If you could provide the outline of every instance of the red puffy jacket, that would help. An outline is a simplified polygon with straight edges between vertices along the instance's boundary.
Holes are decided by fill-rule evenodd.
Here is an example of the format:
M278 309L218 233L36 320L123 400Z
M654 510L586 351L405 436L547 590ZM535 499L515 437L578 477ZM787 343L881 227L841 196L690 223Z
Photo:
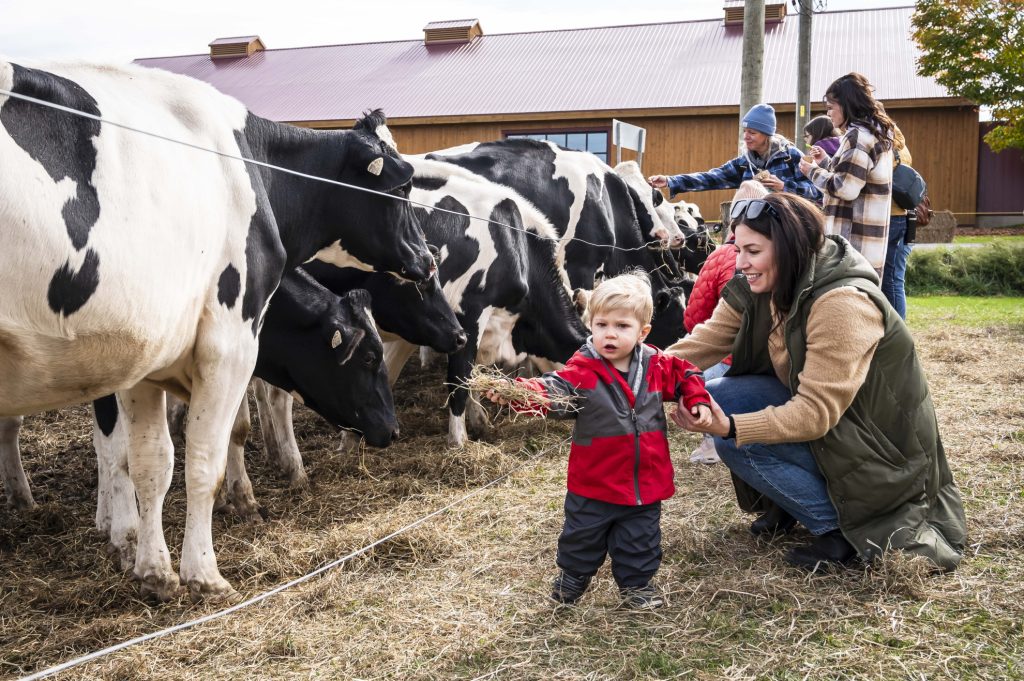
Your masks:
M711 254L701 269L690 295L684 314L684 326L687 333L691 333L694 327L710 318L720 299L723 288L736 274L736 252L732 238ZM731 356L722 360L727 364L731 364Z
M576 418L568 465L567 487L570 492L588 498L621 505L642 505L664 500L674 494L674 474L669 451L664 402L682 399L687 410L698 404L710 405L710 397L705 389L701 373L694 365L646 345L638 345L628 381L596 352L588 338L588 343L570 358L564 369L531 379L517 379L517 383L534 391L541 400L511 404L516 411ZM564 398L544 403L543 398Z

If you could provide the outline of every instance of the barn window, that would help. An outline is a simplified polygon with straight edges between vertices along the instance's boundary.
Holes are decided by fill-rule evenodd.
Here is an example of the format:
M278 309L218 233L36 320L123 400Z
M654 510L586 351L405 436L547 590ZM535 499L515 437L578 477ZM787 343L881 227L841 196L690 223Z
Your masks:
M509 132L505 134L505 139L526 138L549 141L568 149L582 151L589 151L605 162L608 163L608 146L609 132L605 130L573 130L569 131L552 132L542 131L518 132Z

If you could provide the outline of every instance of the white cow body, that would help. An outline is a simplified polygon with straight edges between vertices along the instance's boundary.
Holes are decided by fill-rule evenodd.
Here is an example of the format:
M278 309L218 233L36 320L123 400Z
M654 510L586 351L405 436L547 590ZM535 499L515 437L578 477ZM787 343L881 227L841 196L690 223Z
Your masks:
M309 222L300 215L274 216L272 202L289 189L284 179L270 187L247 164L0 94L0 306L0 415L13 417L117 394L129 447L128 468L139 502L138 546L134 574L159 599L171 598L179 586L163 536L161 508L171 477L173 450L166 423L164 391L189 399L185 470L188 509L179 575L196 597L233 594L217 567L210 531L214 496L223 478L228 437L257 356L257 329L289 258L298 262L340 237L341 226L312 225L301 235L281 219ZM43 98L120 123L235 156L291 152L296 159L307 149L334 142L339 150L362 133L296 133L250 115L240 103L200 81L138 66L54 64L40 70L0 61L0 89ZM397 181L408 166L388 158L373 175ZM424 275L429 253L420 239L409 262L417 277ZM100 526L112 514L101 496ZM336 201L329 208L344 216L347 207Z

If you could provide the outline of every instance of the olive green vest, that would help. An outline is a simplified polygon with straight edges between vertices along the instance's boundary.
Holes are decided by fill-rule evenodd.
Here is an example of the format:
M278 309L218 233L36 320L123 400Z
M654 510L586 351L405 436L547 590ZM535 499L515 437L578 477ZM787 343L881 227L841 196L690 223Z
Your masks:
M788 386L795 395L806 357L807 320L815 299L835 288L850 285L865 293L881 311L885 330L872 359L865 381L839 422L823 437L808 444L826 480L830 498L837 509L841 531L866 561L893 547L931 559L939 568L951 570L959 563L966 538L966 524L961 500L946 460L926 379L916 354L911 332L882 295L874 269L840 236L828 236L796 289L800 292L784 322L784 339L791 363ZM742 315L741 328L734 341L732 367L727 375L758 374L775 375L768 351L768 338L772 325L769 294L753 294L744 278L735 278L723 291L723 298ZM752 499L752 490L736 489L741 502Z

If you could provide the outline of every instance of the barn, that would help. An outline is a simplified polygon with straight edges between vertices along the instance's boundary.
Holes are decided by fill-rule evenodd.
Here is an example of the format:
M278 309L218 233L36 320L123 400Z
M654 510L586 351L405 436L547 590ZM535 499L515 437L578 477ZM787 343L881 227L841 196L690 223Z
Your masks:
M268 50L258 36L216 39L204 54L138 59L137 63L185 74L207 81L244 102L254 112L269 119L318 128L348 127L369 107L382 107L401 150L418 154L471 141L489 141L517 135L537 135L572 148L585 148L614 163L617 154L610 142L613 119L645 128L647 137L643 165L646 174L703 171L735 156L742 52L742 4L726 0L721 19L488 35L478 19L430 22L419 39ZM820 12L814 18L811 90L814 114L824 111L820 99L831 80L854 69L869 76L877 94L906 135L916 166L929 183L934 208L964 213L977 210L978 114L971 102L950 96L937 82L914 73L918 49L910 36L913 7ZM776 108L780 133L793 138L798 16L786 13L787 1L766 2L764 73L764 99ZM717 206L730 192L716 191L687 196L707 215L717 215Z

